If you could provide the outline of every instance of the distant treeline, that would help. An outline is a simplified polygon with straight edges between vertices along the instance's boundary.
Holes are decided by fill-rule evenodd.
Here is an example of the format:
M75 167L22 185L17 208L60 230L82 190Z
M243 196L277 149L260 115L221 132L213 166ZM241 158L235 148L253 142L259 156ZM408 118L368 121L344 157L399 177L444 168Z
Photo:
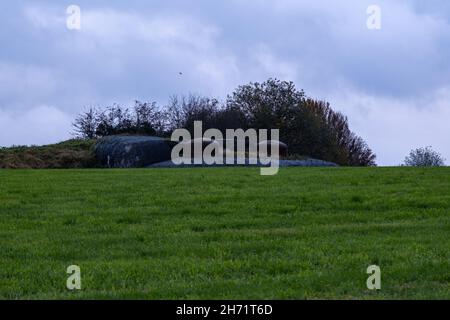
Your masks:
M174 129L183 128L193 131L193 121L202 121L204 130L211 128L217 128L225 133L225 129L280 129L280 140L288 144L290 153L331 161L341 165L356 166L374 166L376 156L363 140L349 129L347 117L331 109L329 103L312 99L306 96L302 90L297 90L292 82L270 79L263 83L252 83L240 86L222 103L217 99L193 95L185 97L172 96L166 106L158 106L155 102L145 103L139 101L131 108L115 105L105 108L90 108L75 119L73 126L77 137L90 139L119 134L157 135L163 137L169 137Z

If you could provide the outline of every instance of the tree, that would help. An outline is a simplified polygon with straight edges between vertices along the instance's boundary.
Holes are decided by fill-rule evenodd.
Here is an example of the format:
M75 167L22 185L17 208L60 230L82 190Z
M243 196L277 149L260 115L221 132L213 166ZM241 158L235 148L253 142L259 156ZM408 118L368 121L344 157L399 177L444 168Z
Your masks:
M319 118L322 125L318 128L319 132L314 133L320 135L322 139L322 147L325 147L322 153L325 154L325 157L332 158L334 162L351 166L375 166L375 162L376 156L363 139L355 134L349 129L348 120L342 113L332 110L329 103L318 101L311 99L305 99L305 108L309 110L309 113L315 114L315 116Z
M445 159L437 152L433 150L431 146L427 146L429 147L414 149L416 150L411 150L410 154L405 158L404 163L405 166L424 167L445 166Z
M137 134L167 136L176 129L181 128L188 129L192 134L194 121L202 121L204 130L216 128L223 132L227 129L278 129L280 133L280 140L288 144L290 153L331 161L340 165L359 166L375 166L375 155L363 139L352 132L349 128L347 117L331 108L329 103L306 97L303 90L297 90L293 82L270 79L262 83L251 83L240 86L230 95L228 95L225 103L220 103L218 99L195 95L171 97L167 106L161 110L154 101L150 103L135 101L134 107L129 109L116 104L105 109L93 109L78 116L74 123L77 134L84 138L100 137L117 134Z
M96 114L96 110L90 107L89 110L84 112L77 116L72 125L74 128L74 135L83 139L92 139L96 137L97 119Z
M288 144L290 152L335 162L341 165L362 166L375 166L375 156L362 138L355 135L349 128L347 118L341 114L331 109L329 103L307 98L303 90L297 90L292 82L281 81L276 79L270 79L262 83L252 83L239 87L227 99L227 109L239 110L244 117L247 127L258 129L280 129L280 140Z
M134 106L131 110L115 104L105 109L91 109L78 115L73 124L75 130L74 135L80 138L89 139L111 135L122 134L164 135L166 130L166 114L158 109L155 102L149 103L142 103L136 100Z
M278 128L282 132L284 126L289 124L293 117L296 110L302 102L305 96L303 91L296 90L295 85L291 82L282 81L275 79L270 79L262 83L252 83L238 87L232 94L227 97L227 106L229 109L240 110L246 118L248 127L272 129Z
M179 128L183 128L187 129L191 132L193 132L194 121L202 121L204 129L216 128L217 124L217 116L220 109L220 105L217 99L190 94L192 95L182 97L174 96L171 97L167 108L168 112L168 117L169 127L172 131Z
M162 112L157 109L156 102L148 103L143 103L139 101L135 101L134 112L134 128L137 134L143 134L152 135L159 134L163 134L165 130L165 118Z

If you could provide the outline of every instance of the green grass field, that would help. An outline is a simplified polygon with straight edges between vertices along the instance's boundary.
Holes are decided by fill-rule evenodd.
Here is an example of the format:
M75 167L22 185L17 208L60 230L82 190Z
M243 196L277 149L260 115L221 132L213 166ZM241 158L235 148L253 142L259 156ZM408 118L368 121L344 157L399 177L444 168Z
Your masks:
M450 299L450 168L285 168L275 177L260 176L258 168L206 168L200 169L93 170L0 170L0 299L84 299L101 298L174 299L214 299L223 298L246 299L349 299L425 298ZM366 268L373 264L381 266L382 290L370 292L366 286ZM66 268L73 264L81 266L82 291L66 290Z

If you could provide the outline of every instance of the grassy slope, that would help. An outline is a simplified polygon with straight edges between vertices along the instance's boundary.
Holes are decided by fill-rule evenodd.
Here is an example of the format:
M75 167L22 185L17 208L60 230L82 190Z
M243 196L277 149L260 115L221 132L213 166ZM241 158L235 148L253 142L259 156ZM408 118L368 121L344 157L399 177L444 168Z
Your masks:
M262 177L256 168L206 168L202 169L93 170L35 171L28 170L0 171L0 298L312 298L450 298L450 169L384 168L286 168L275 177ZM83 291L70 292L65 289L66 269L71 263L81 266ZM382 268L382 291L374 292L366 290L366 267L376 263Z
M8 148L0 148L0 168L80 168L88 166L95 166L95 160L92 150L95 140L78 140L72 139L56 144L41 146L20 146Z

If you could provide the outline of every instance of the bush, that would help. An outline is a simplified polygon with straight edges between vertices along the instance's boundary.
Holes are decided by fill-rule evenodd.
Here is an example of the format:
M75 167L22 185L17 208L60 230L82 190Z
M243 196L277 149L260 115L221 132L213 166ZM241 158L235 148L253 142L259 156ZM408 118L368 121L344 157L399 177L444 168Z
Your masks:
M91 108L77 116L73 124L75 137L83 139L92 139L112 135L124 134L147 135L164 135L166 130L166 115L163 111L159 110L155 102L149 103L143 103L139 101L135 101L135 105L131 110L116 104L105 109Z
M202 121L203 129L217 128L217 116L220 111L219 101L213 98L203 97L191 94L190 96L184 97L172 96L169 102L169 106L166 107L167 123L170 132L179 128L183 128L188 129L192 134L193 130L194 121Z
M237 88L227 100L227 110L233 110L237 113L242 115L245 121L243 122L247 128L264 129L280 129L280 140L288 144L290 152L334 162L341 165L358 166L375 166L375 155L363 140L352 132L349 128L347 118L342 114L331 109L329 103L308 98L302 90L297 90L292 82L281 81L276 79L270 79L263 83L251 83Z
M432 149L429 145L428 147L415 149L416 150L411 150L410 155L405 158L404 163L405 166L424 167L428 167L445 166L445 159L437 152Z
M357 166L374 166L376 156L361 137L354 134L349 128L347 117L331 108L329 103L308 98L302 90L297 90L292 82L270 79L262 83L250 83L239 87L221 104L218 99L192 95L185 97L171 96L168 106L159 109L155 103L142 103L137 101L131 110L115 105L104 110L92 109L78 116L73 125L77 137L89 139L119 134L137 134L167 137L176 129L185 128L192 132L194 121L202 121L204 130L215 127L223 132L227 129L279 129L280 140L288 144L291 153L333 162L340 165Z

